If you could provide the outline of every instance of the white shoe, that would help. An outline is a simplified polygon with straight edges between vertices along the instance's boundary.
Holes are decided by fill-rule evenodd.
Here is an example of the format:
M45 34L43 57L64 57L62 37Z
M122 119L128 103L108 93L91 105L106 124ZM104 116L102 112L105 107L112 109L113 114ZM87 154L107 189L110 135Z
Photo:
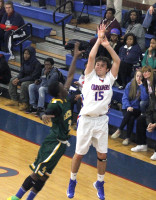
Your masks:
M131 139L127 138L121 143L126 146L130 144L130 140Z
M13 55L12 54L9 58L9 60L15 60L15 56Z
M131 151L136 152L147 151L147 145L138 145L135 147L131 148Z
M31 3L23 2L19 3L23 6L27 6L25 7L31 6Z
M151 156L151 160L156 160L156 152L153 152L155 153Z
M119 129L117 129L117 131L110 136L112 137L110 138L115 139L119 137L121 133Z

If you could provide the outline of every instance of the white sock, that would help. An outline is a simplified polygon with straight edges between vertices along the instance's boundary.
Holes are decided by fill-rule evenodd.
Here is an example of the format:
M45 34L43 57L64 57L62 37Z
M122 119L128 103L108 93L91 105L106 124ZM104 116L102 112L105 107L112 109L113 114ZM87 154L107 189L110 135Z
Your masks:
M77 174L78 173L72 173L71 171L71 180L76 180Z
M104 175L97 174L97 180L101 182L104 181Z

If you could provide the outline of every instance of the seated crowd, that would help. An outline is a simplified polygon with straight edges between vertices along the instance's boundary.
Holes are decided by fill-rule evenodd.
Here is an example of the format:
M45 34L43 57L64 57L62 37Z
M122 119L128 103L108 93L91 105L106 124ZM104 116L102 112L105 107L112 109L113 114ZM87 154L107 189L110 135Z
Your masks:
M146 130L151 133L156 127L156 72L155 74L156 66L156 37L153 37L147 50L145 47L145 32L154 33L156 28L155 11L156 4L155 4L149 8L142 25L140 22L137 10L130 10L125 35L122 35L120 24L115 18L115 10L112 8L108 8L103 19L100 24L105 24L106 30L106 35L110 44L121 59L118 77L115 84L120 89L125 89L122 99L122 105L123 119L118 129L110 138L115 139L120 136L121 132L127 124L127 132L125 140L123 141L123 145L128 145L130 142L130 137L133 130L135 120L137 121L136 130L137 146L130 150L134 152L143 151L147 151ZM26 47L23 52L23 63L20 69L19 76L11 78L10 71L7 78L5 75L4 70L9 70L9 68L5 61L4 56L0 55L0 83L9 83L9 94L12 100L6 105L11 106L19 106L19 110L22 110L28 113L34 112L38 115L45 107L45 97L48 92L48 85L52 82L59 81L59 76L54 64L54 60L50 58L45 59L43 67L36 57L35 50L33 47ZM3 0L0 3L0 15L4 11L0 26L0 44L4 41L6 51L8 51L12 54L10 43L8 43L10 36L9 30L16 29L24 24L21 17L18 18L18 23L14 23L13 17L18 17L18 14L14 11L12 3L5 3L5 11L4 9ZM84 81L84 75L83 73L78 82L79 88L72 96L72 109L74 108L74 104L76 103L79 112L81 108L81 91ZM102 46L100 46L98 51L97 56L103 56L111 58L107 50ZM92 47L96 43L97 37L95 37L89 41ZM152 160L156 160L156 146L155 148L155 152L151 158ZM26 6L30 5L30 1L24 1L28 4L22 4ZM17 89L20 88L20 95L18 98Z

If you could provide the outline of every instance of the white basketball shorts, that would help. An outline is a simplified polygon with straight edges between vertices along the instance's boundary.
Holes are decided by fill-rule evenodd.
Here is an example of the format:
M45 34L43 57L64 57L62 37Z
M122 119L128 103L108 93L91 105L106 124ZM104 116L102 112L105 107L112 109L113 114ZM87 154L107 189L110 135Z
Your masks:
M88 151L90 146L93 145L96 149L97 152L102 153L107 153L108 145L108 121L109 119L107 115L103 115L103 116L96 117L84 116L80 116L78 119L77 135L76 148L76 153L80 155L85 155Z

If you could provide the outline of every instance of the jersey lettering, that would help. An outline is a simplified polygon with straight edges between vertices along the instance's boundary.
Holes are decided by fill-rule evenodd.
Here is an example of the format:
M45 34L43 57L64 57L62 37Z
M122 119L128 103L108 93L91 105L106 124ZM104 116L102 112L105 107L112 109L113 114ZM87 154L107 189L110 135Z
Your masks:
M104 96L104 91L98 91L100 92L96 92L95 95L95 101L99 101L103 100Z
M65 120L72 116L72 114L71 110L69 110L65 113L64 117L64 121Z

